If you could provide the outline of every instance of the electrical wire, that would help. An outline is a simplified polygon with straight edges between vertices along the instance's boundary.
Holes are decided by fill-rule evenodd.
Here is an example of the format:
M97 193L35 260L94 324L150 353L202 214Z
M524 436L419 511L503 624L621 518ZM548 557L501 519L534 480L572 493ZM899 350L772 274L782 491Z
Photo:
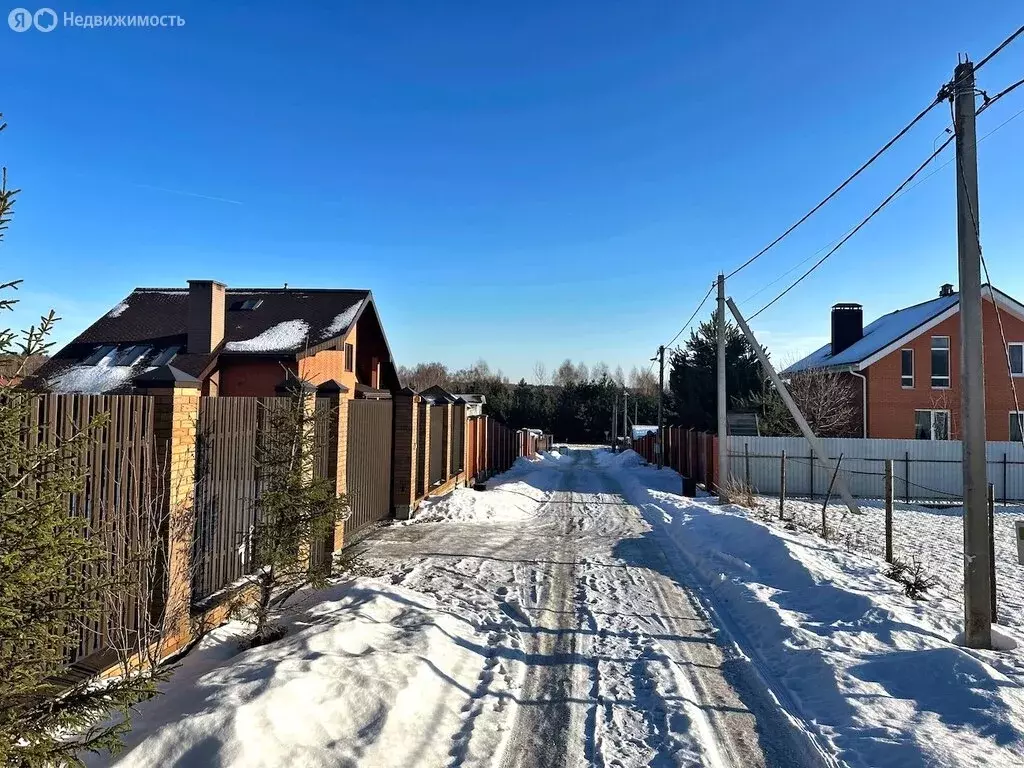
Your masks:
M683 326L668 343L664 345L666 349L670 348L672 345L689 326L693 321L701 310L717 284L713 282L697 307Z
M954 137L952 135L941 145L920 165L905 179L867 216L851 230L831 249L810 268L774 298L747 318L748 323L777 302L817 269L895 198L922 171L951 143Z
M837 195L907 133L937 105L942 101L943 92L941 90L929 105L915 116L909 123L877 151L850 176L774 240L749 259L726 275L726 279L729 279L750 265L789 235Z
M944 100L958 83L952 81L938 91L933 101L920 112L902 129L863 164L830 193L774 240L753 256L725 276L729 279L761 257L801 225L837 195L907 133L935 107ZM1024 32L1024 25L1015 31L980 61L973 69L975 73ZM1018 82L1009 89L1017 88ZM1002 93L992 100L1006 94Z

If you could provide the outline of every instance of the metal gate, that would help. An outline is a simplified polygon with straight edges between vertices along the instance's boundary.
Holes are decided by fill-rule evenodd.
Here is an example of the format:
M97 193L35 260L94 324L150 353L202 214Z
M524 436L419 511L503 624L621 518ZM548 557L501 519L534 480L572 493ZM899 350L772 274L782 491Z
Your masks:
M391 467L393 406L391 400L353 400L348 403L349 413L347 448L347 496L351 514L346 524L346 537L390 516L391 512Z

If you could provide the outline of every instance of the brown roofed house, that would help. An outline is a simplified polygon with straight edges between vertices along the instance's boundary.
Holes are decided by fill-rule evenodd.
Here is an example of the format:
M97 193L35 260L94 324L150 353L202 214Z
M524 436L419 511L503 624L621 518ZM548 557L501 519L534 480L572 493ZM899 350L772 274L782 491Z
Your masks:
M37 370L34 385L53 392L124 393L133 391L133 378L160 366L168 366L201 382L203 394L227 396L274 396L289 376L297 375L318 385L333 379L353 391L396 391L400 388L391 352L370 290L324 289L232 289L214 280L190 280L186 289L138 288Z

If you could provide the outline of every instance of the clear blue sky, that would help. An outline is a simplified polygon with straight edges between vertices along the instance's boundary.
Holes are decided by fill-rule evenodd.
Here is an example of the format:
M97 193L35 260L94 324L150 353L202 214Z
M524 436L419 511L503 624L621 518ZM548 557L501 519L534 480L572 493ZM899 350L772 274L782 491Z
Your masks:
M53 305L65 319L60 338L72 337L136 286L183 286L188 278L216 278L231 285L364 287L374 290L398 362L439 359L459 367L482 357L514 377L529 376L537 359L552 368L565 357L628 367L646 360L686 319L718 269L733 268L772 239L919 111L951 75L958 50L978 59L1022 22L1019 3L978 3L968 13L951 2L768 3L604 2L399 2L341 0L329 3L134 2L55 6L78 13L178 13L187 20L183 29L57 29L50 33L0 31L6 73L0 107L10 125L0 142L0 159L23 192L0 259L0 277L25 278L21 322ZM778 358L809 351L826 337L830 304L860 300L868 317L935 295L940 282L956 282L954 179L949 165L899 200L755 326ZM826 211L729 285L740 301L851 227L929 152L949 119L941 107ZM996 284L1024 299L1024 115L980 144L982 236ZM994 92L1024 75L1024 42L1016 43L979 73L979 86ZM980 137L1024 108L1023 88L982 115ZM782 282L742 305L755 310Z

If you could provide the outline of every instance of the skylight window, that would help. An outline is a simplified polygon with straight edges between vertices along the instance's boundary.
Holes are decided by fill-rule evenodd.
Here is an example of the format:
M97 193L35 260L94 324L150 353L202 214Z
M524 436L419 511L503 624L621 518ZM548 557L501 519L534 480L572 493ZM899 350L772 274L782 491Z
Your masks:
M83 362L83 364L92 366L96 365L117 348L113 345L103 345L96 348Z
M157 367L169 364L181 349L180 345L176 345L165 349L159 352L157 356L150 362L150 366Z
M112 362L113 366L130 366L136 364L151 348L146 345L133 345L119 351Z
M231 306L231 310L236 311L252 311L258 308L263 303L263 299L247 299L249 300L236 301Z

